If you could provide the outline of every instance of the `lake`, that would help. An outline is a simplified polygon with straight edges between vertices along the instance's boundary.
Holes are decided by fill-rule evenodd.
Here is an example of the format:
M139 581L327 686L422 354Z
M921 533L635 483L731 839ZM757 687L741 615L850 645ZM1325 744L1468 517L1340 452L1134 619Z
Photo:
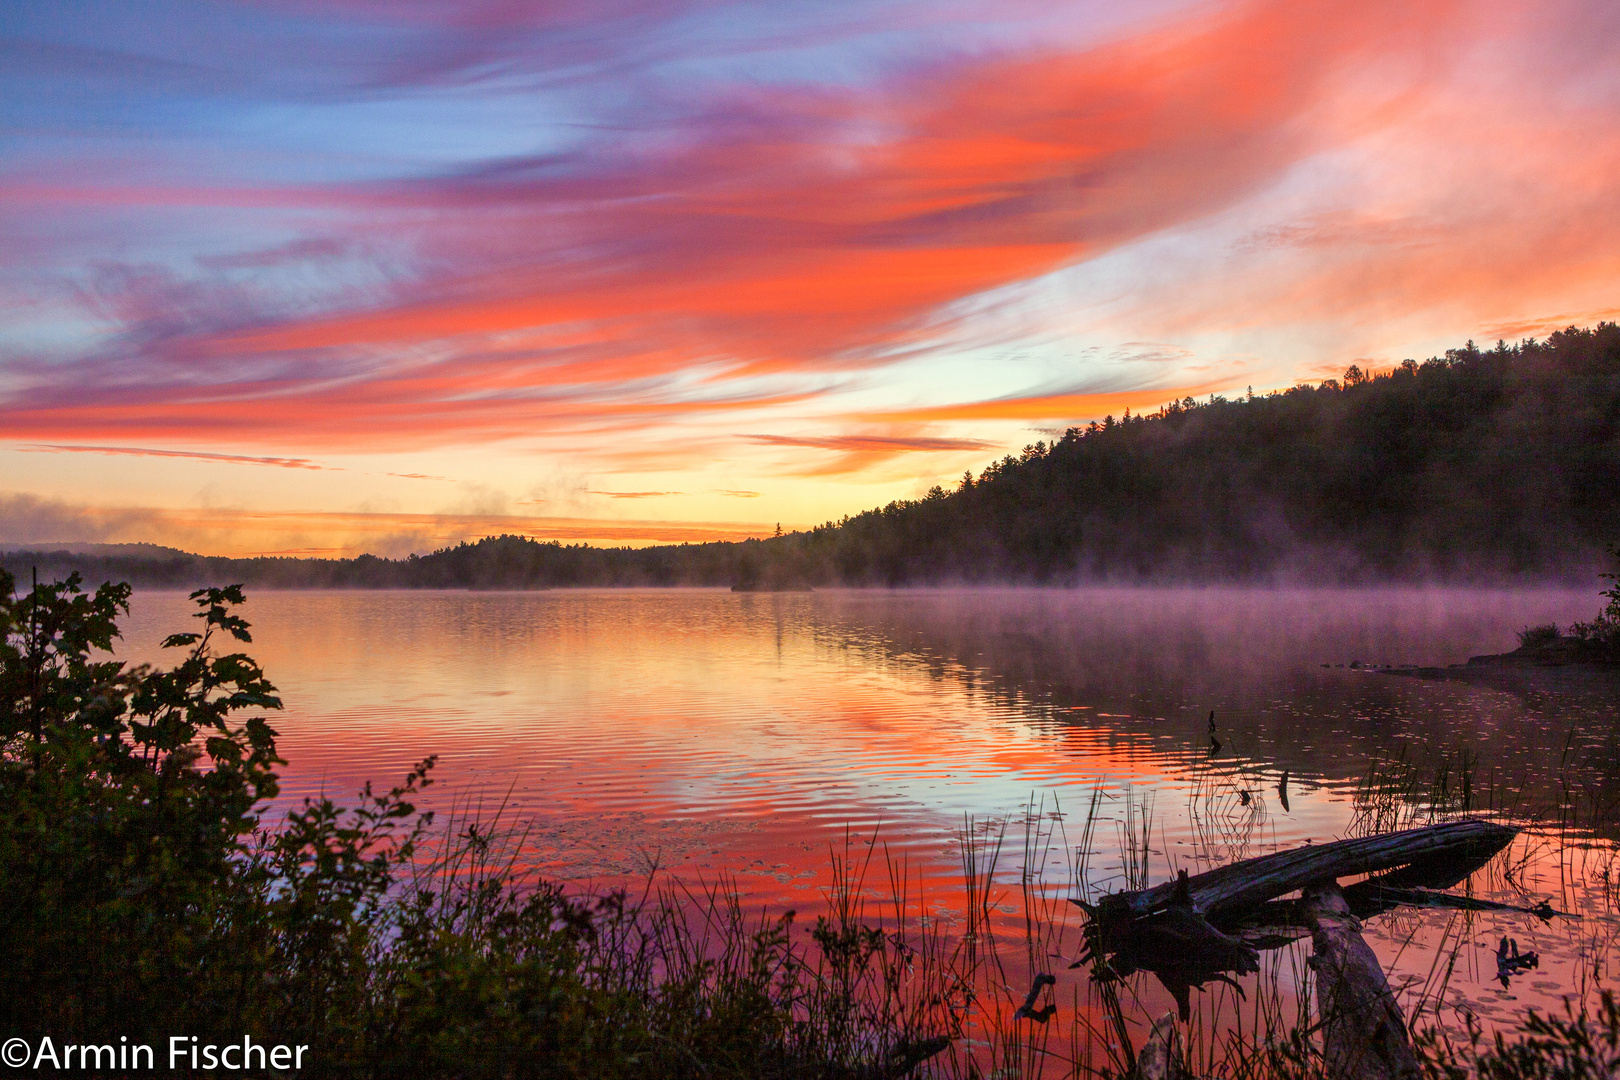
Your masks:
M1027 870L1044 897L1124 888L1129 867L1119 839L1147 811L1149 881L1294 844L1335 840L1355 826L1356 795L1375 760L1404 757L1430 771L1446 755L1472 754L1472 797L1482 805L1512 789L1515 815L1555 822L1571 763L1601 764L1619 730L1614 682L1550 674L1479 683L1384 674L1380 665L1444 666L1513 648L1523 626L1592 617L1597 590L1321 590L1092 588L739 594L715 590L496 592L254 592L246 608L256 656L287 703L278 718L286 804L320 794L348 800L366 780L386 788L429 754L440 759L423 804L524 825L527 861L542 873L598 888L640 882L654 866L693 883L728 875L748 903L814 912L827 882L829 848L872 838L918 869L940 920L960 915L963 834L1008 837L996 877L995 913L1010 927L1023 919L1018 883ZM1528 832L1502 866L1474 875L1472 891L1530 905L1542 899L1585 918L1545 923L1527 914L1401 911L1372 921L1366 932L1399 986L1434 999L1442 1022L1459 1030L1463 1009L1487 1022L1578 994L1616 976L1612 843L1583 835L1577 830ZM125 656L155 661L157 641L188 621L183 594L138 592L125 627ZM1491 955L1502 935L1541 953L1541 967L1501 987ZM1095 802L1097 817L1083 882L1074 880L1079 823ZM1077 916L1050 964L1069 983ZM1168 998L1146 984L1140 1011L1158 1015ZM1457 955L1438 986L1434 956ZM1221 750L1211 755L1209 712Z

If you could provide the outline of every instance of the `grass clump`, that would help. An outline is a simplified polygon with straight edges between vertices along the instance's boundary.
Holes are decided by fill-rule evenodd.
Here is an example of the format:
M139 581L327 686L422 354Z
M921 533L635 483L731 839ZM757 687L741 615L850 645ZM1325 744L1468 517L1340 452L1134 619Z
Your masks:
M335 1077L876 1078L905 1076L948 1046L959 1028L938 933L912 933L903 918L868 926L862 867L836 860L830 912L796 938L793 915L747 917L732 891L717 885L700 895L650 882L644 895L573 896L554 883L527 879L517 870L522 833L455 816L439 826L413 802L430 782L431 758L386 793L366 788L352 807L315 799L269 823L263 801L277 795L275 732L264 715L281 707L273 686L248 655L218 650L220 641L251 641L239 586L194 592L202 628L166 639L182 658L167 671L96 657L111 650L131 589L109 583L86 595L77 576L21 594L0 570L0 953L8 958L0 990L0 1028L35 1041L163 1044L177 1033L213 1042L308 1043L304 1074Z
M1562 636L1560 629L1554 622L1524 628L1516 634L1521 648L1538 648L1559 640Z
M1459 1049L1429 1038L1420 1045L1426 1080L1598 1080L1607 1080L1620 1075L1620 1007L1611 991L1604 990L1595 1011L1567 1006L1564 1016L1528 1012L1519 1032L1509 1036L1499 1032L1489 1041L1481 1039L1476 1029L1470 1044Z

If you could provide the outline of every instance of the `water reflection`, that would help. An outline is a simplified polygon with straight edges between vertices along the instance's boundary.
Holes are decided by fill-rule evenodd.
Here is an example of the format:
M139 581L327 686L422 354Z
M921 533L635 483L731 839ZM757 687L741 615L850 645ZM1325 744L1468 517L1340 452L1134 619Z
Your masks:
M1344 836L1352 825L1351 793L1374 760L1404 746L1429 753L1464 746L1479 757L1480 783L1544 776L1559 760L1605 746L1617 734L1614 682L1532 680L1491 686L1376 675L1369 665L1460 663L1475 653L1507 651L1522 626L1591 617L1590 592L1415 590L1326 591L1089 589L746 594L696 590L643 591L255 593L249 603L255 654L283 694L284 802L321 792L345 798L366 781L392 782L429 753L441 761L428 802L528 821L534 863L549 874L614 883L660 867L685 875L733 874L750 900L806 907L826 880L828 845L878 827L889 848L947 884L939 912L949 917L963 815L990 825L1036 821L1035 872L1052 898L1073 892L1077 838L1061 830L1094 803L1105 820L1082 859L1093 890L1117 888L1133 877L1157 881L1285 845ZM1381 954L1417 960L1466 934L1483 1010L1490 1008L1497 939L1505 934L1540 950L1543 966L1498 994L1563 992L1594 969L1591 940L1501 914L1409 913L1382 917L1370 933ZM155 659L156 643L189 614L181 594L138 593L125 638L131 658ZM1535 857L1503 891L1552 897L1566 911L1600 901L1571 891L1563 861ZM1221 748L1210 754L1210 710Z
M848 592L772 595L701 591L497 593L260 593L250 600L256 652L289 706L280 722L289 796L350 790L367 779L388 780L431 752L441 755L439 796L502 798L554 825L612 814L656 839L669 822L693 818L749 831L786 824L812 841L824 830L886 821L932 832L953 827L964 813L1003 814L1035 791L1092 785L1099 777L1183 789L1199 783L1207 711L1217 710L1222 751L1215 760L1243 791L1276 797L1266 824L1281 841L1332 833L1343 812L1325 808L1321 788L1360 777L1374 757L1403 742L1433 747L1467 743L1504 776L1540 766L1573 732L1576 745L1599 745L1614 732L1613 696L1539 700L1498 688L1382 676L1326 664L1449 663L1511 647L1518 626L1590 614L1591 597L1577 592L1125 590ZM140 595L125 641L139 657L183 617L183 597L154 593ZM1276 783L1287 770L1293 805L1285 811Z

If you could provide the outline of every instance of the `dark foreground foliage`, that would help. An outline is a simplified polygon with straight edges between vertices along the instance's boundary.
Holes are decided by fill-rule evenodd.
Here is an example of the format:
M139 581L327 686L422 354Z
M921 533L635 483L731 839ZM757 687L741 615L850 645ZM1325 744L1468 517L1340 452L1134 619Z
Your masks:
M1595 1013L1569 1008L1563 1016L1529 1013L1519 1034L1510 1037L1499 1033L1491 1040L1476 1039L1464 1049L1430 1043L1425 1049L1425 1071L1429 1080L1548 1080L1609 1080L1620 1075L1620 1007L1611 991L1604 991Z
M1470 344L1374 377L1353 366L1343 378L1256 396L1173 401L1156 412L1067 429L944 489L800 532L752 541L609 550L502 536L401 560L212 559L161 549L135 554L25 553L0 559L17 573L32 565L160 586L235 579L270 587L533 588L587 585L737 585L769 589L809 584L882 585L991 581L1059 583L1080 580L1284 580L1335 583L1411 580L1479 581L1534 577L1585 578L1620 523L1620 325L1606 323L1483 351Z
M1604 991L1595 1009L1569 1007L1562 1016L1529 1011L1518 1033L1498 1033L1487 1040L1476 1031L1470 1041L1457 1046L1428 1031L1417 1038L1415 1046L1422 1080L1611 1080L1620 1075L1620 1006L1611 992ZM1190 1069L1183 1057L1176 1057L1169 1076L1190 1080L1343 1080L1329 1071L1308 1030L1263 1031L1252 1038L1233 1037L1206 1069ZM1104 1080L1136 1080L1137 1073L1117 1061L1097 1074Z
M264 674L247 655L218 651L220 640L250 641L239 586L197 592L201 629L167 639L183 658L173 669L132 668L94 655L111 647L130 587L106 584L87 596L75 577L14 597L12 580L0 573L0 957L0 1031L36 1042L166 1045L177 1033L213 1043L309 1044L303 1075L353 1077L899 1077L949 1045L956 1024L935 955L863 924L858 882L845 876L831 914L796 940L792 917L749 919L722 889L696 898L665 890L631 901L621 894L582 899L546 882L519 883L512 842L477 822L453 821L438 829L410 801L428 781L429 761L384 795L365 791L356 807L311 800L272 828L258 816L276 789L275 733L262 714L281 706Z

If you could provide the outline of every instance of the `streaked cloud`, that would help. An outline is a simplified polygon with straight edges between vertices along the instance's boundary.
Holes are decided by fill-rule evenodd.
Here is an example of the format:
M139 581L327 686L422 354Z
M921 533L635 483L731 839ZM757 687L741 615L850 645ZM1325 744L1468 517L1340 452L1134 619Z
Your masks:
M981 455L1000 445L986 440L920 435L845 434L826 436L795 436L764 434L749 434L741 437L760 446L835 452L836 456L815 455L811 460L799 454L784 467L785 474L804 478L837 477L865 473L905 455ZM956 468L954 457L948 459L950 468Z
M615 499L637 499L654 497L677 496L685 494L684 492L674 491L600 491L592 490L587 493Z
M900 453L905 452L982 451L994 448L997 444L981 440L922 436L873 436L869 435L793 436L752 434L741 436L753 442L770 445L802 447L850 452Z
M872 421L919 422L994 420L1077 420L1122 412L1127 409L1150 410L1170 402L1231 389L1235 380L1229 377L1219 381L1189 386L1147 388L1115 391L1048 393L913 408L867 415Z
M305 458L266 457L129 447L47 444L27 444L16 447L18 451L30 453L80 453L148 457L177 458L219 463L256 465L319 471L332 469L332 466L322 465Z

